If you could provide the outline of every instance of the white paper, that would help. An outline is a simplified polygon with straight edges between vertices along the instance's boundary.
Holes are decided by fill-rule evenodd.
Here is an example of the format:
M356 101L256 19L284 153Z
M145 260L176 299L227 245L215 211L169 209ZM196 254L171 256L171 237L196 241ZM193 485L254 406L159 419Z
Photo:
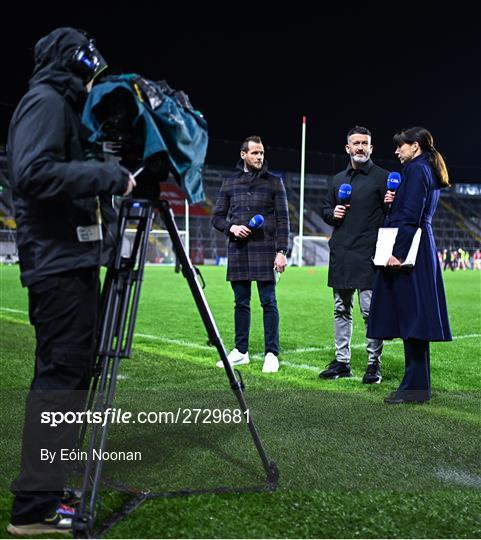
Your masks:
M375 266L386 266L387 262L391 256L398 231L398 228L387 228L386 227L378 229L378 236L376 246L376 250L373 262ZM410 249L406 258L401 264L402 267L413 267L415 264L421 236L422 229L418 228L414 236Z

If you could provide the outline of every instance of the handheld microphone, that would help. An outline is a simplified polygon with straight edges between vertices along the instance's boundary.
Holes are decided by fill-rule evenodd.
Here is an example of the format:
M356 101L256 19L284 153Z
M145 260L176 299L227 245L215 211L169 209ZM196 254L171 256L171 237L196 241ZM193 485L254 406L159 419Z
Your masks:
M390 172L387 179L387 190L389 191L393 191L395 192L399 186L401 182L401 175L397 172Z
M352 187L350 184L344 183L339 187L338 194L339 203L342 205L346 205L350 204L350 200L352 191Z
M392 192L394 195L401 182L401 175L397 172L390 172L387 179L387 191ZM392 203L389 203L389 213L390 213L392 205Z
M252 230L259 229L263 227L264 222L264 218L262 215L258 214L253 216L250 220L248 224L248 228Z

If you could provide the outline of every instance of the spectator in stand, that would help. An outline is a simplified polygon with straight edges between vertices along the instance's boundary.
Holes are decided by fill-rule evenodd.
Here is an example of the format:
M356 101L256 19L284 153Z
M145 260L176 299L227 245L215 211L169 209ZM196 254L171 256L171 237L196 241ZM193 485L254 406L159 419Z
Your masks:
M459 267L459 254L457 249L454 249L451 254L454 268L454 270L457 270Z
M465 258L466 252L461 248L459 248L458 251L458 269L461 270L466 270Z
M473 257L473 269L476 270L481 270L481 250L479 249L478 249L474 252Z
M444 263L443 270L444 271L449 265L449 268L453 271L455 270L455 266L453 261L451 249L444 249L443 258Z

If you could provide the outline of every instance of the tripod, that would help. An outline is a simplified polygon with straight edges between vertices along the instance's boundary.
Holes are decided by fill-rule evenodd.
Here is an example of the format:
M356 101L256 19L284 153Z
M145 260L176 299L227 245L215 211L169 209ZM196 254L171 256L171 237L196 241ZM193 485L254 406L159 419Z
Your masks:
M202 276L192 264L184 248L168 201L156 201L148 199L124 200L120 212L120 236L114 265L108 269L103 290L103 311L99 337L96 368L89 395L87 409L103 414L113 406L120 360L130 356L136 318L147 252L149 234L153 221L155 209L159 211L170 237L184 276L187 280L208 335L210 344L216 347L224 366L231 387L237 399L265 471L267 488L276 489L279 475L276 464L268 458L245 400L243 392L244 385L240 374L238 379L227 359L226 351L199 281ZM109 422L93 425L89 441L83 479L81 501L73 521L74 537L89 538L93 535L96 506L102 474L102 459L94 459L95 455L100 457L106 448ZM128 223L136 222L137 227L130 254L122 256L122 244ZM140 505L147 497L142 494L129 507L125 513ZM80 449L86 436L86 423L80 431Z

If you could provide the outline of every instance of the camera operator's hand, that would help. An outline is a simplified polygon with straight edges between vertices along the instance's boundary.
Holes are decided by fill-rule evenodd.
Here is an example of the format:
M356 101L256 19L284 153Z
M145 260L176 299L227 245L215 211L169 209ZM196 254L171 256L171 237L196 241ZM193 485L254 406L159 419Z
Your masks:
M129 173L129 178L128 185L126 190L123 194L123 196L125 196L129 195L136 186L137 185L136 182L135 178L130 174Z
M246 238L250 235L251 231L249 228L243 225L237 226L239 225L232 225L229 230L236 238Z

